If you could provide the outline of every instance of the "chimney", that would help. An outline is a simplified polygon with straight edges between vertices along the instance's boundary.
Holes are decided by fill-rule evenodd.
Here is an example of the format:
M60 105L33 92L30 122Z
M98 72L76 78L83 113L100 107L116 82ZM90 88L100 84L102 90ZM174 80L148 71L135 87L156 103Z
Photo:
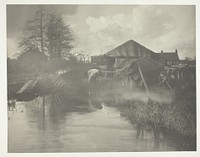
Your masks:
M177 52L177 48L175 51L176 55L178 51Z
M161 50L161 53L163 53L163 50Z

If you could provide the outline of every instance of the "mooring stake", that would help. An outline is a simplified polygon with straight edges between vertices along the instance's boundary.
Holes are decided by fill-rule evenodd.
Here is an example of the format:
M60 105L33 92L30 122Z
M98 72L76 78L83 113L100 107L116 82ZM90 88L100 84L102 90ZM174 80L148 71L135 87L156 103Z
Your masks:
M43 94L43 118L45 118L45 96Z

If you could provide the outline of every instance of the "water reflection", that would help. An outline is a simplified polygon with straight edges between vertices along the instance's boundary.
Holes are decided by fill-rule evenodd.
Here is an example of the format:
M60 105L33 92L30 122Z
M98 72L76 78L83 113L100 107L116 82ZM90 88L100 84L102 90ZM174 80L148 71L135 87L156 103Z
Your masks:
M31 102L24 102L18 103L17 107L18 111L16 112L9 112L10 119L9 122L9 152L101 152L101 151L105 152L109 151L113 152L124 151L156 151L169 150L171 151L176 149L175 147L165 140L161 140L156 143L151 132L145 132L143 137L137 138L137 130L135 125L129 121L128 117L122 116L118 108L109 106L101 101L102 99L96 96L90 97L87 103L79 101L68 100L64 94L58 94L58 93L45 97L45 118L43 118L42 105L42 98L39 97Z

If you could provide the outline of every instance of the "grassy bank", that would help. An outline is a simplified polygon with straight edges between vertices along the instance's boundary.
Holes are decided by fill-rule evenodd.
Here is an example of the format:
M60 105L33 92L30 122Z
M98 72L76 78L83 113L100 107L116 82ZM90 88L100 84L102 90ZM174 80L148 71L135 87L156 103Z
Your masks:
M150 101L146 103L139 101L132 101L134 102L126 101L118 107L122 113L122 115L128 117L133 124L136 124L138 131L138 137L143 135L143 131L151 131L154 135L155 140L159 140L161 136L165 138L172 139L177 144L178 150L196 150L196 105L194 101L188 95L184 95L184 98L180 99L176 98L170 103L162 103L154 101Z
M136 126L138 139L143 136L144 132L152 132L155 140L159 141L160 138L165 138L174 141L177 147L177 150L196 150L196 94L194 89L175 89L173 92L156 90L151 92L151 101L149 101L145 91L136 90L131 92L127 89L115 86L105 90L101 96L102 101L111 106L117 107L120 111L122 116L126 117Z

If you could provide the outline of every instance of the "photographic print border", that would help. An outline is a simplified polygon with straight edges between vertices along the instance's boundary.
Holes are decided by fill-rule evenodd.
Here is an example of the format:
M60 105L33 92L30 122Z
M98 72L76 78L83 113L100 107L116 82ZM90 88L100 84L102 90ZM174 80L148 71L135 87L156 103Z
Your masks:
M137 0L115 0L117 1L111 0L95 1L89 0L85 1L77 0L72 1L66 0L51 0L51 3L47 0L32 0L28 2L25 0L20 0L16 1L12 0L1 0L0 9L0 35L1 33L0 46L1 50L0 57L0 64L1 64L0 68L1 72L0 79L1 81L0 85L1 89L0 102L1 102L0 107L0 126L1 124L0 131L0 156L4 157L5 156L27 157L32 156L74 156L72 157L81 156L88 156L86 157L93 156L97 157L100 156L156 156L167 156L165 157L171 156L196 157L200 155L199 150L199 117L200 111L198 93L199 95L199 65L200 67L199 60L199 55L198 53L200 49L200 39L199 35L200 29L200 2L196 0L167 0L169 1L163 0L145 0L141 1ZM8 133L7 104L7 88L7 65L6 61L7 55L7 41L6 8L6 4L65 4L117 4L150 5L196 5L196 61L197 59L196 68L196 76L197 84L196 82L197 96L197 112L197 151L187 152L188 151L178 152L180 151L174 152L129 152L127 153L123 152L117 153L119 152L107 153L102 152L96 153L8 153Z

